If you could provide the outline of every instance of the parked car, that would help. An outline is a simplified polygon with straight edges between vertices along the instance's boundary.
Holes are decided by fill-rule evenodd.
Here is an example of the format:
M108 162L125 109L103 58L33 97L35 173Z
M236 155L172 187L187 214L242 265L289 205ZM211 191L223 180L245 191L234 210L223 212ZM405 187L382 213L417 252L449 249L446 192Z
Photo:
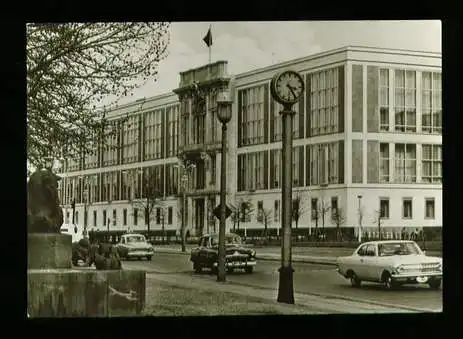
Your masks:
M120 258L125 259L137 258L140 260L145 257L147 260L151 260L154 253L153 246L148 243L144 235L133 233L123 234L120 239L119 243L115 244Z
M351 256L338 257L337 262L337 272L349 280L354 287L359 287L362 281L377 282L383 284L387 290L403 284L427 284L433 289L439 289L441 285L443 264L442 258L427 256L414 241L389 240L387 241L373 241L364 243L359 246Z
M253 269L256 265L256 252L251 248L244 246L240 237L235 234L226 234L225 238L226 250L226 266L227 272L232 272L236 269L244 269L246 273L252 273ZM192 249L190 259L193 263L193 268L195 272L200 273L204 267L210 269L214 272L216 272L218 264L218 245L219 239L218 234L208 234L201 237L196 248Z

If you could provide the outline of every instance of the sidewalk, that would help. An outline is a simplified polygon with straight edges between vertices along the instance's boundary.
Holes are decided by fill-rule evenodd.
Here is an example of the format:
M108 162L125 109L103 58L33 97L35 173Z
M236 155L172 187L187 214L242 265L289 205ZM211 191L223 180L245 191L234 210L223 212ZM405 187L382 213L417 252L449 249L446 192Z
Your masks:
M353 253L354 249L348 248L341 248L305 247L292 247L292 262L297 262L330 265L336 265L337 258L341 256L348 256ZM255 257L259 260L264 260L281 261L281 247L270 246L268 247L254 247L257 253ZM154 247L155 252L164 253L173 253L185 255L190 255L192 248L197 247L194 245L187 245L185 253L181 253L181 245L159 245ZM432 256L443 256L440 252L427 251L427 255Z

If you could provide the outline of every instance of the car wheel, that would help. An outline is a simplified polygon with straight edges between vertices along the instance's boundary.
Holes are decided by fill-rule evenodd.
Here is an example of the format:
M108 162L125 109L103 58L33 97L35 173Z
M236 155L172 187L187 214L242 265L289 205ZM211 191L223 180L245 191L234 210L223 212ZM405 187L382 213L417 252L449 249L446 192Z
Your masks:
M355 273L356 272L352 272L350 276L350 281L352 286L355 287L360 287L361 283L361 281Z
M440 288L441 284L441 279L433 279L429 281L428 284L432 290L433 289L436 290Z
M389 272L385 272L383 275L383 281L384 287L388 290L390 290L395 288L399 285L392 279L392 277Z
M202 272L202 268L198 263L194 262L193 264L193 268L195 272L196 273L200 273Z
M146 257L148 261L151 261L152 260L152 256L148 256Z
M253 270L253 269L252 265L251 267L245 267L245 273L250 274L252 274Z

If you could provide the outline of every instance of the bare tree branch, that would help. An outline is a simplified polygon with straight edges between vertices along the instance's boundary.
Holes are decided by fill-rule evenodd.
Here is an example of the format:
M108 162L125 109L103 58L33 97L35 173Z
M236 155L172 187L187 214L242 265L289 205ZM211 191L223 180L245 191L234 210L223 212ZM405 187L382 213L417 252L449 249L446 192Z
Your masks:
M169 23L54 23L50 24L28 24L26 28L27 40L27 116L28 134L27 138L28 160L33 166L41 165L44 156L50 155L71 158L92 152L95 148L95 142L105 142L108 136L114 136L117 132L116 128L109 130L104 112L98 113L95 108L108 98L115 98L115 103L124 96L129 95L137 88L144 85L149 79L156 80L157 70L159 62L166 57L169 40Z

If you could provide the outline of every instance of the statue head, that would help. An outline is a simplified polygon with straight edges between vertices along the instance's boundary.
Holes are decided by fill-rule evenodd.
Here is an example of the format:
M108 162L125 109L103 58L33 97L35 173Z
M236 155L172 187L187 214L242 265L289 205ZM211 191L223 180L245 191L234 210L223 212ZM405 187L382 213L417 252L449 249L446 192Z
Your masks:
M28 193L29 197L33 197L40 198L41 201L45 200L52 201L59 203L58 200L58 196L57 192L58 188L58 182L62 178L55 174L51 171L46 169L38 169L31 175L27 184L28 188Z

